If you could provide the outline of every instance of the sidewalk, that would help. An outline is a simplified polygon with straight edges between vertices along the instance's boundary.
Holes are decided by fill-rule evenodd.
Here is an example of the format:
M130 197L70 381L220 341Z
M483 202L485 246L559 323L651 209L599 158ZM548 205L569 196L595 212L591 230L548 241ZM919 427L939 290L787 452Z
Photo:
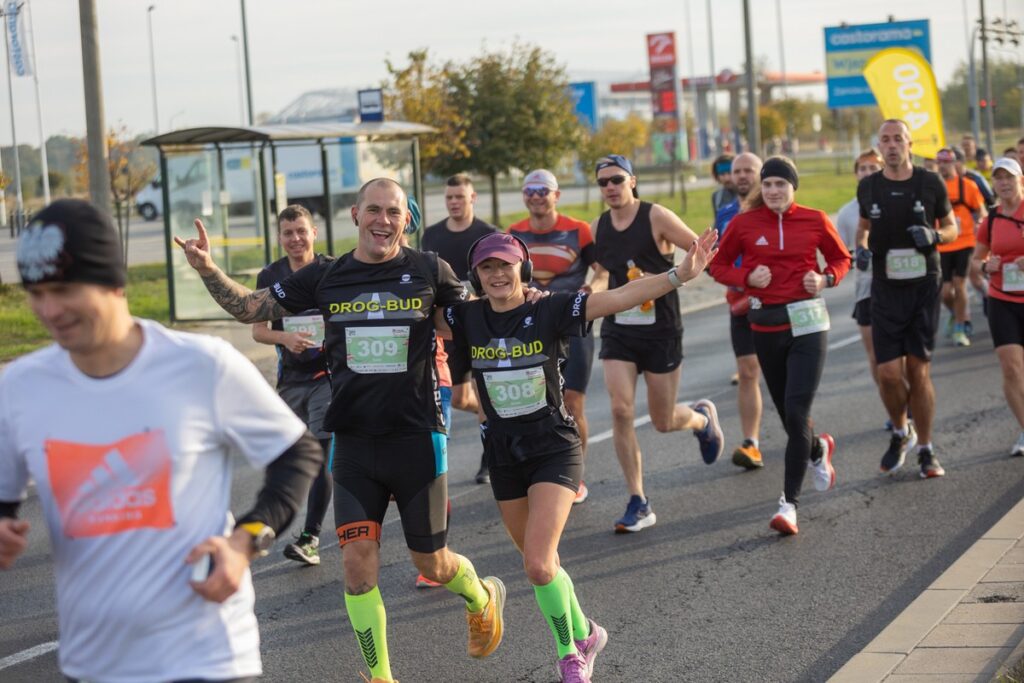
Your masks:
M829 680L834 683L864 682L908 683L914 681L940 681L944 682L991 681L998 674L1024 657L1024 501L1021 501L984 535L901 614Z

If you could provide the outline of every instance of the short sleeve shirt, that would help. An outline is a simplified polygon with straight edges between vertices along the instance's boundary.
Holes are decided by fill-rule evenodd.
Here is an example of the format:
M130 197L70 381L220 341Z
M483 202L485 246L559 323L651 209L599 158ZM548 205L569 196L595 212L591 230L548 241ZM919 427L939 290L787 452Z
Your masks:
M1016 285L1005 282L1004 274L1008 264L1024 255L1024 202L1012 217L996 212L988 216L978 228L977 241L988 246L992 254L1000 257L1002 266L990 275L988 292L990 296L1006 301L1024 304L1024 292L1013 289ZM1019 269L1009 266L1010 271L1015 271L1014 280L1020 278Z
M559 367L562 343L566 336L586 336L589 326L586 320L586 303L588 295L582 292L556 292L534 303L526 303L510 311L496 313L484 299L445 308L445 318L458 344L469 349L472 371L483 410L487 416L489 427L501 431L504 425L520 426L540 423L562 414L561 377Z
M547 231L537 231L531 228L529 218L509 226L509 232L522 239L528 246L533 267L532 280L537 287L549 291L575 291L584 286L588 269L596 260L594 241L591 232L589 223L560 213L554 227Z
M463 301L466 292L448 264L443 260L405 247L390 261L372 264L360 262L352 251L333 262L312 264L270 287L280 305L296 313L315 307L325 319L325 346L331 373L332 398L324 423L328 431L367 435L444 431L437 391L435 360L433 309ZM437 283L432 282L431 258L437 262Z
M467 281L468 265L467 257L470 247L479 239L498 230L496 227L475 217L470 225L463 231L456 232L448 229L446 219L426 228L424 232L421 246L424 251L433 251L449 264L460 281Z

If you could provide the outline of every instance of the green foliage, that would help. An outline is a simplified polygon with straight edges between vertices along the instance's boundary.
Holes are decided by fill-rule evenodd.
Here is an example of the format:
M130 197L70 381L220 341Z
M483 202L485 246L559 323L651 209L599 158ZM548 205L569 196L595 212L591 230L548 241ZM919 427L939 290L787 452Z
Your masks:
M1000 57L993 58L990 52L989 67L991 78L994 107L994 124L996 128L1019 128L1021 120L1022 92L1021 82L1024 77L1024 68L1018 66L1017 62ZM968 69L966 64L961 64L955 71L949 84L941 93L941 100L945 125L947 129L966 131L970 129L970 99L968 95ZM980 99L984 97L985 90L981 67L980 56L976 63L977 90ZM982 109L981 125L984 126L984 113Z

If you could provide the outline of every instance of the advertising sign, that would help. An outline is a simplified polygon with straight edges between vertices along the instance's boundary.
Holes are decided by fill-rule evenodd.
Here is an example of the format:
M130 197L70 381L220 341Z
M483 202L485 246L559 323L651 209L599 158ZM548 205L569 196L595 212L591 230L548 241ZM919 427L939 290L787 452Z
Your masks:
M876 105L876 99L862 73L867 62L879 52L890 47L903 47L917 50L930 63L930 36L928 19L849 26L828 27L824 29L828 99L828 106L834 109L839 108Z

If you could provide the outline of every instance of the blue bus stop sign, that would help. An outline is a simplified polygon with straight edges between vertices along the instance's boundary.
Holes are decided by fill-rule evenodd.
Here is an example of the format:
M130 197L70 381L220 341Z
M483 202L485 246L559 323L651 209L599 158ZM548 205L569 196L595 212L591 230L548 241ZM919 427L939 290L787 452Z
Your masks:
M930 63L930 36L928 20L896 22L824 28L828 100L828 106L832 109L861 106L873 106L877 104L869 86L862 74L865 63L878 52L889 47L908 47L918 50Z
M570 96L573 102L574 110L582 125L592 132L596 130L598 121L596 82L578 82L569 84Z

